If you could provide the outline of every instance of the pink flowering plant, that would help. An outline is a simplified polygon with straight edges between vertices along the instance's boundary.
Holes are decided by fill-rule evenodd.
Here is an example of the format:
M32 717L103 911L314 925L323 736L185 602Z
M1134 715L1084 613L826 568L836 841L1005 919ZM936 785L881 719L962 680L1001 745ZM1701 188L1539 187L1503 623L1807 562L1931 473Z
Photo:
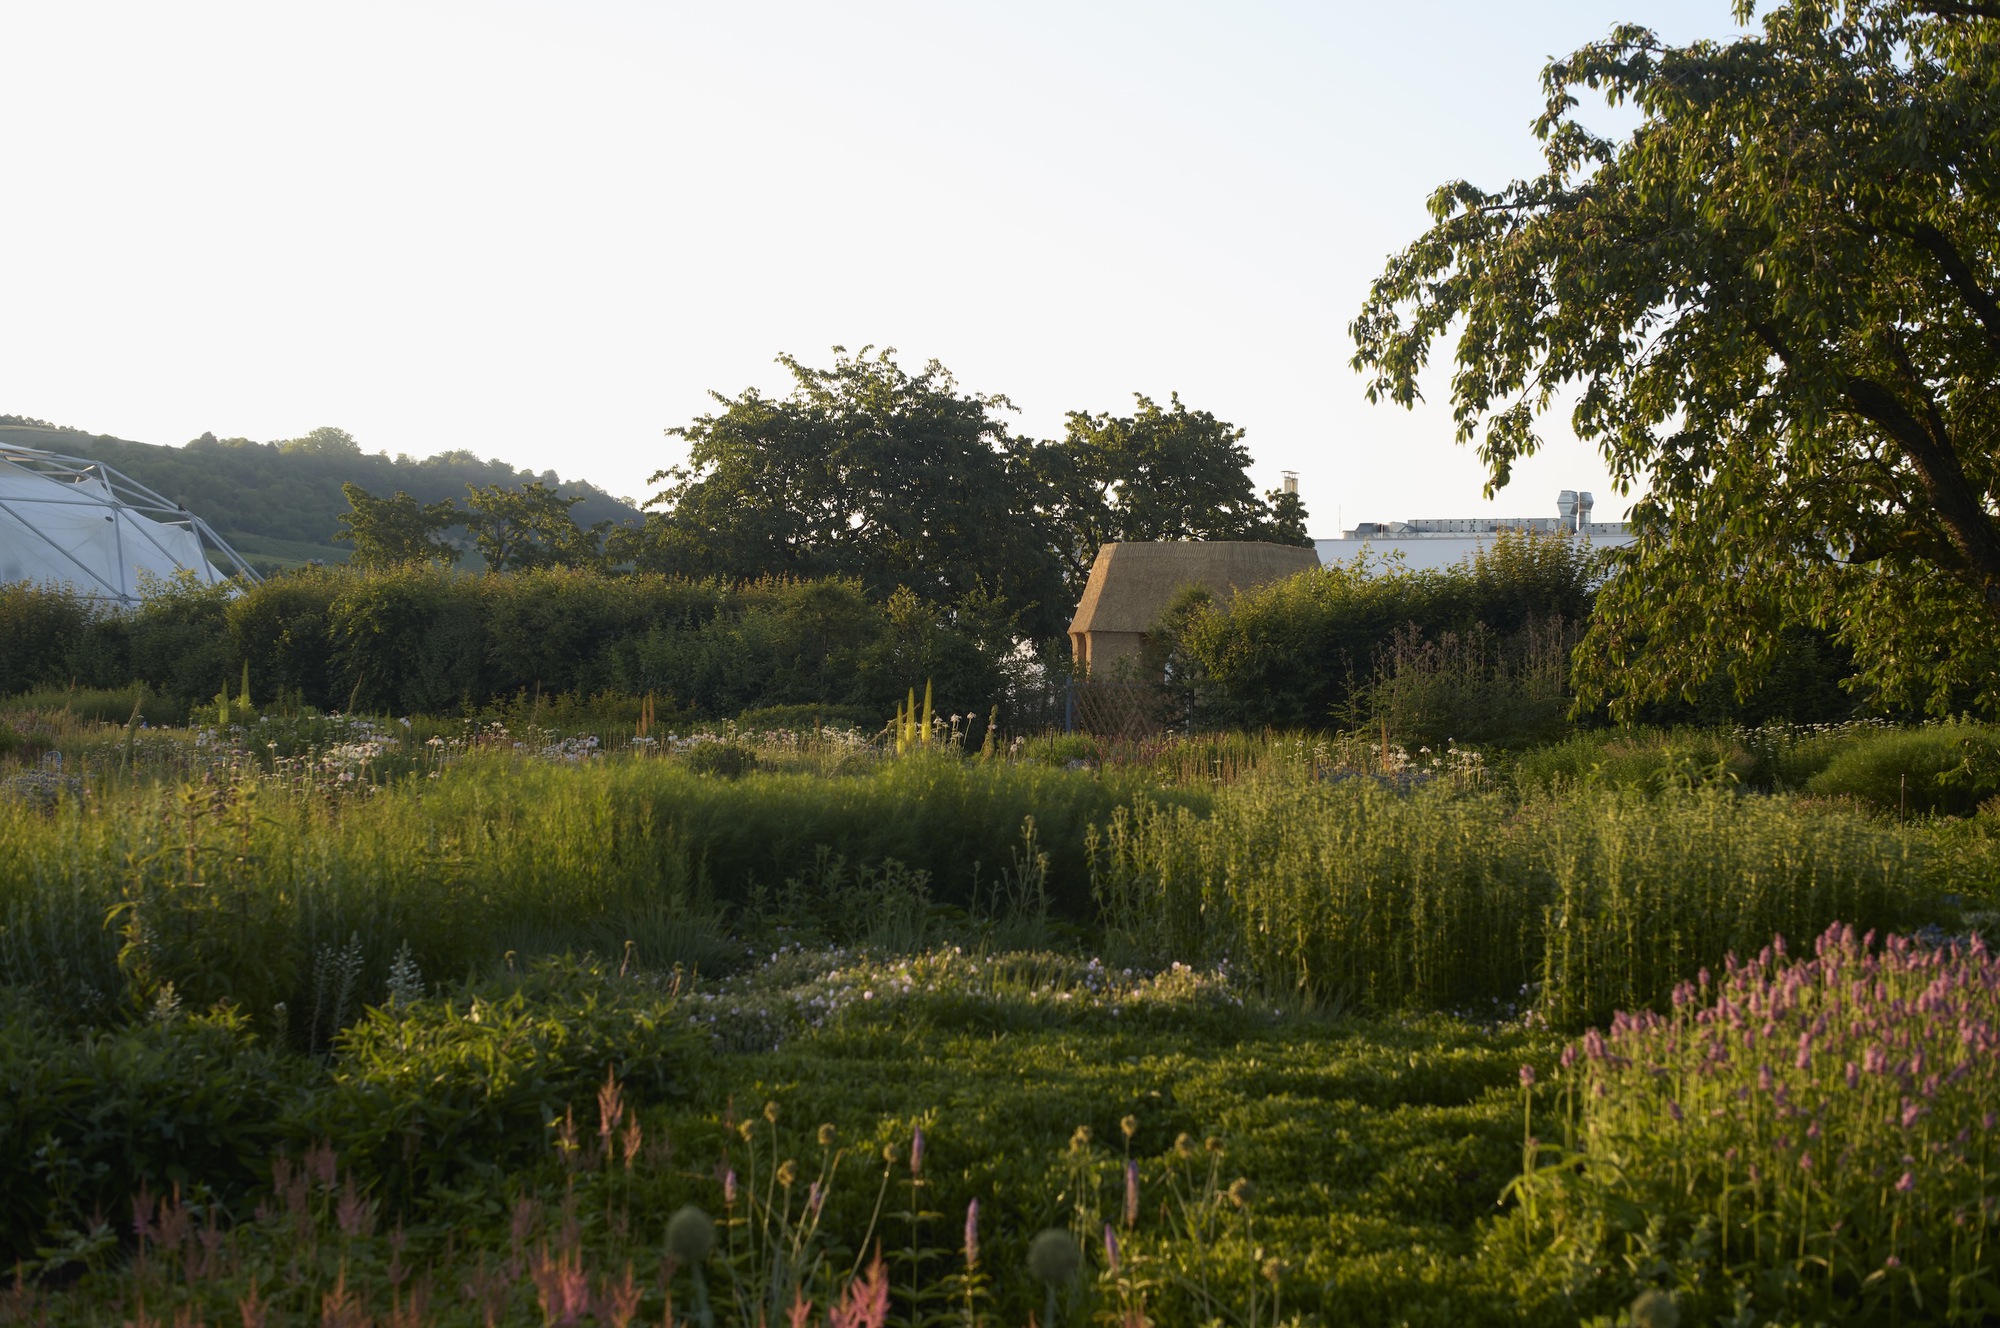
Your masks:
M1559 1072L1539 1086L1524 1067L1523 1090L1529 1109L1525 1172L1511 1189L1518 1208L1495 1232L1497 1243L1579 1297L1629 1298L1636 1285L1670 1288L1696 1323L1731 1315L1786 1321L1988 1323L2000 1308L2000 1273L1996 1273L1996 1111L2000 1105L2000 963L1978 936L1933 945L1893 935L1882 941L1837 924L1820 936L1810 959L1788 959L1782 937L1754 958L1677 988L1668 1014L1618 1015L1607 1034L1591 1031L1562 1054ZM1560 1143L1536 1139L1535 1126L1560 1133Z

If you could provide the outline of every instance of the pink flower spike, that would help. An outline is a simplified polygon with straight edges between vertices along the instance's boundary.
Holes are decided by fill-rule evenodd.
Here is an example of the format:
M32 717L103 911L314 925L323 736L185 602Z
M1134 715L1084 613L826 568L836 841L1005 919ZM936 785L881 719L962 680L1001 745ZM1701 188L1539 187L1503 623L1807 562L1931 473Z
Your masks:
M963 1248L966 1265L969 1271L977 1267L979 1254L979 1200L975 1198L968 1203L965 1219Z
M1535 1071L1531 1065L1523 1064L1519 1070L1519 1079L1523 1088L1531 1088L1536 1082Z

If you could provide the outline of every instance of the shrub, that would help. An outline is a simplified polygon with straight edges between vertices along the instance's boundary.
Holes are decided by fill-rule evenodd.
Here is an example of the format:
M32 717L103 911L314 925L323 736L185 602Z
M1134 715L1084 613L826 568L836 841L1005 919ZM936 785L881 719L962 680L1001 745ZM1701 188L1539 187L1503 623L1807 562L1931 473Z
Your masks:
M1518 755L1511 766L1516 786L1527 792L1588 784L1657 792L1674 786L1687 787L1708 783L1732 785L1748 781L1758 769L1758 760L1729 733L1706 730L1619 729L1586 731Z
M491 1177L546 1154L569 1105L586 1102L609 1077L624 1085L635 1107L687 1092L687 1059L696 1042L674 999L646 980L617 978L601 965L563 958L538 962L524 975L459 986L436 996L374 1005L338 1038L327 1088L299 1124L305 1137L326 1139L362 1173L381 1177L395 1199L406 1201L479 1174ZM571 1146L595 1146L598 1121L586 1119L567 1136Z
M1357 694L1379 649L1389 645L1398 632L1413 628L1425 635L1468 632L1478 625L1504 640L1554 618L1574 623L1587 616L1594 566L1588 550L1574 541L1509 534L1466 564L1441 571L1410 571L1398 563L1357 562L1315 569L1236 597L1227 610L1191 605L1171 645L1176 672L1192 679L1200 716L1221 726L1323 729L1356 712Z
M1918 729L1879 731L1858 739L1833 755L1827 765L1805 783L1812 793L1860 798L1885 811L1931 814L1971 815L1983 801L2000 793L2000 730L1967 724L1948 724Z
M736 743L708 741L692 743L680 752L679 760L683 767L696 774L714 776L726 779L738 778L758 768L757 755L748 748Z
M1936 949L1893 937L1880 949L1838 925L1821 936L1811 960L1787 962L1782 939L1714 981L1706 974L1676 990L1670 1015L1619 1016L1607 1037L1592 1032L1562 1057L1562 1072L1537 1092L1545 1138L1514 1192L1520 1203L1495 1236L1496 1251L1521 1253L1554 1283L1563 1267L1599 1270L1566 1309L1608 1311L1648 1284L1671 1287L1690 1321L1987 1323L2000 1288L1984 1243L1994 1221L1990 1179L1997 1161L1994 1105L2000 1098L2000 965L1979 943Z
M263 1160L281 1139L301 1081L298 1067L258 1043L240 1016L227 1011L185 1017L163 1002L155 1019L112 1031L66 1036L36 1006L0 987L0 1175L0 1260L37 1262L39 1253L88 1243L99 1222L123 1223L136 1193L197 1185L226 1202L263 1178Z

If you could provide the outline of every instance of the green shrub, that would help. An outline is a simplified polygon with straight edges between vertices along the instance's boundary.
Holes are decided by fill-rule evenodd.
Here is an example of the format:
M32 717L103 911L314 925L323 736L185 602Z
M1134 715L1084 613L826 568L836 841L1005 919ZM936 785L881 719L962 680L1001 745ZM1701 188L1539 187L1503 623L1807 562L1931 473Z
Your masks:
M301 1082L300 1066L264 1047L237 1014L178 1015L170 1001L162 1003L155 1018L111 1031L64 1035L51 1018L10 990L0 989L0 1153L0 1260L37 1262L39 1250L59 1251L88 1240L100 1221L122 1225L130 1217L132 1196L147 1188L155 1194L196 1186L226 1202L240 1195L266 1175L265 1158L283 1140Z
M1358 562L1319 568L1235 597L1227 610L1195 607L1182 621L1171 648L1178 672L1192 681L1200 716L1222 727L1324 729L1353 716L1357 687L1366 683L1378 650L1390 645L1396 633L1413 627L1426 636L1470 631L1476 623L1503 640L1553 619L1576 623L1587 617L1596 563L1586 547L1572 540L1509 534L1466 564L1443 570L1410 571L1398 563Z
M189 708L184 700L157 694L143 684L134 684L121 688L45 688L27 691L0 700L0 712L66 712L78 719L92 723L127 724L136 708L143 723L154 726L186 724Z
M1971 815L1984 800L2000 794L2000 730L1967 724L1947 724L1919 729L1881 731L1859 738L1833 755L1825 767L1806 781L1805 787L1815 794L1856 797L1884 811L1924 815L1934 814Z
M676 1000L648 980L621 977L599 965L564 958L537 962L524 975L459 986L435 996L375 1004L338 1038L328 1084L300 1123L304 1136L328 1140L361 1174L380 1177L393 1198L403 1202L479 1174L490 1178L547 1155L568 1106L586 1104L609 1076L623 1085L637 1107L685 1094L695 1037ZM585 1116L572 1139L594 1147L596 1120Z
M797 703L758 707L743 711L735 717L734 724L738 731L748 733L785 731L811 731L817 728L854 728L866 733L878 732L886 722L886 717L867 707Z
M0 582L0 695L36 687L63 684L75 679L80 668L88 670L87 650L92 627L102 613L90 600L66 587L45 587L26 582Z
M1715 783L1727 786L1747 782L1758 769L1758 760L1728 731L1699 730L1609 729L1576 733L1560 741L1520 753L1511 764L1515 785L1526 792L1587 785L1659 791L1669 788Z
M758 769L757 754L741 744L716 741L694 742L680 751L678 758L680 764L690 772L727 779L735 779Z

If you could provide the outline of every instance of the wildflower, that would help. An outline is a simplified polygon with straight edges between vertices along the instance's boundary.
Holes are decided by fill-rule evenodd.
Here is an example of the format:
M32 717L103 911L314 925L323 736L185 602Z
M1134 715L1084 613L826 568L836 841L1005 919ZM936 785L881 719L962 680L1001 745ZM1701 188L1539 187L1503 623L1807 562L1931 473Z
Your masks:
M1227 1191L1228 1198L1238 1208L1246 1208L1256 1198L1256 1186L1246 1178L1240 1177L1231 1183Z
M817 1136L817 1140L820 1147L825 1148L831 1147L837 1135L836 1127L830 1123L820 1125Z
M978 1264L979 1241L978 1234L979 1202L976 1197L968 1202L965 1220L963 1248L967 1271L975 1270Z
M913 1176L920 1174L924 1155L924 1137L920 1126L914 1130L910 1153L910 1170Z
M1089 1125L1079 1125L1074 1131L1069 1144L1069 1152L1073 1155L1081 1153L1087 1150L1091 1141L1091 1131Z
M1906 1169L1895 1184L1894 1188L1898 1193L1907 1194L1912 1193L1915 1187L1914 1175L1912 1171Z
M767 1122L775 1124L779 1117L779 1105L774 1101L768 1101L764 1104L762 1113Z
M736 1173L731 1169L726 1171L723 1179L724 1201L726 1206L733 1206L736 1201L738 1186Z
M1519 1067L1519 1080L1523 1088L1532 1088L1536 1081L1536 1075L1532 1065L1524 1064Z
M797 1161L787 1158L779 1167L776 1174L777 1183L783 1188L788 1190L795 1184L798 1173Z
M1125 1169L1124 1218L1127 1229L1135 1228L1139 1210L1140 1193L1138 1165L1135 1161L1128 1160Z
M1120 1128L1124 1138L1129 1141L1135 1136L1138 1126L1136 1116L1126 1115L1120 1120Z
M1116 1275L1120 1270L1119 1246L1114 1229L1110 1223L1105 1223L1103 1231L1103 1236L1108 1269Z

